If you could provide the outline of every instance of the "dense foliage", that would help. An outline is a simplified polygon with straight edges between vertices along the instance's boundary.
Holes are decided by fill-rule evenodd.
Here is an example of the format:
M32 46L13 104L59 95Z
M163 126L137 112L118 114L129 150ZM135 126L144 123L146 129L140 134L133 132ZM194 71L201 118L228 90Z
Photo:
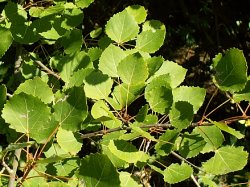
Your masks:
M1 113L0 124L1 150L0 154L1 162L0 186L77 186L124 187L176 185L180 184L202 186L215 186L226 184L247 184L249 177L246 169L248 162L249 115L250 85L247 62L242 50L235 48L230 48L218 54L213 58L210 73L212 80L212 91L205 88L187 84L188 70L178 63L167 59L160 54L168 29L161 21L149 18L147 9L140 5L130 5L112 15L104 25L94 25L91 29L82 23L87 14L83 14L93 2L92 0L76 0L72 2L61 0L24 2L0 1L4 3L0 19L0 56L1 60L0 75L0 101ZM210 117L228 103L238 109L240 114L236 116L232 113L229 117L216 118ZM212 103L218 93L224 96L221 103ZM90 31L87 35L83 35L88 28Z

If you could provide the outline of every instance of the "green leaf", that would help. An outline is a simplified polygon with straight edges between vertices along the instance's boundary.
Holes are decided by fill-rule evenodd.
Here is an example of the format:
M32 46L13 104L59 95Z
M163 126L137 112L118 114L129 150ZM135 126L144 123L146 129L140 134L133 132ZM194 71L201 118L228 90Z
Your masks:
M32 95L39 98L42 101L47 104L47 103L51 103L53 101L54 97L52 90L44 81L42 81L40 77L36 77L33 79L27 80L19 86L15 92L15 94L24 93Z
M183 101L179 101L175 103L174 103L172 107L171 108L169 115L170 120L171 124L172 125L180 130L187 128L191 123L193 118L193 107L190 103Z
M180 164L182 165L176 164L172 164L167 168L164 171L164 181L169 183L172 184L180 182L187 179L192 176L193 171L192 167L185 163Z
M207 147L206 150L207 148L210 152L209 148L211 147L211 151L217 149L221 146L224 141L224 137L222 133L218 127L214 125L215 126L200 126L195 128L195 131L199 133L207 143L209 145L207 145L203 148ZM203 150L204 152L204 149Z
M130 173L126 172L119 172L119 176L121 183L121 187L129 187L127 186L132 187L142 187L142 185L137 183L132 177Z
M76 52L79 51L80 51L83 42L82 31L78 29L74 29L64 35L64 38L63 36L61 42L64 48L64 52L67 54L71 54Z
M111 91L112 86L113 84L113 80L109 77L106 75L102 74L102 72L98 71L91 71L86 77L84 81L85 84L84 89L87 97L90 98L98 100L107 98Z
M147 11L143 6L137 5L133 5L129 6L125 9L128 13L129 14L134 17L135 21L139 24L143 23L146 19L147 15Z
M117 68L118 72L118 74L123 82L129 85L134 85L143 84L147 78L148 76L147 64L139 53L137 53L129 55L120 62ZM140 70L140 71L138 74L138 70Z
M29 10L29 15L32 17L38 17L36 18L40 17L40 16L44 10L44 7L31 7Z
M6 86L2 84L1 86L0 84L0 110L2 110L2 108L3 108L6 101L7 94L7 90Z
M171 151L174 145L175 141L177 138L179 134L179 131L178 131L174 129L172 130L168 130L162 135L160 137L158 141L155 146L156 153L159 155L164 156L168 155Z
M40 17L42 17L54 15L56 14L60 15L64 10L65 9L63 5L57 4L59 5L51 6L47 7L49 8L44 9L44 10L40 15Z
M17 149L28 147L30 147L30 146L35 144L35 141L27 141L29 142L19 143L11 143L6 147L4 151L6 152L11 151L13 151Z
M13 40L12 37L11 32L7 29L0 26L0 34L1 38L0 51L0 58L2 57L9 48L11 45Z
M146 105L142 106L138 113L137 113L136 117L136 121L140 122L144 122L144 121L146 117L148 112L149 106L147 103Z
M145 162L147 161L149 157L146 153L142 151L138 151L135 146L123 140L111 140L108 146L109 150L116 156L121 159L129 163L137 163L138 161L141 162Z
M64 159L64 160L60 162L56 162L56 163L52 165L56 168L56 174L59 176L63 176L72 177L73 173L79 168L80 163L80 159L78 158L71 158L69 159Z
M215 151L215 155L210 159L204 163L203 164L203 168L204 168L206 172L216 175L221 175L240 170L242 170L245 165L247 164L248 154L247 152L243 150L243 147L239 147L227 146L225 147L223 147Z
M242 90L245 86L247 81L247 63L243 53L244 52L240 50L235 48L231 48L225 52L225 54L222 58L222 54L218 54L213 60L213 65L216 72L215 76L214 77L214 81L218 86L221 90L228 91L232 93Z
M172 88L175 88L184 81L187 70L182 67L176 63L175 63L171 61L164 61L161 66L154 74L154 75L147 80L147 83L151 82L154 78L160 76L160 75L169 74L170 78L171 78L171 82L170 84Z
M112 94L113 97L115 102L122 108L129 105L135 100L139 97L144 87L144 85L138 85L132 86L122 83L122 84L115 86L114 90ZM110 101L109 99L108 101Z
M24 23L27 19L27 13L23 7L17 3L16 3L9 1L7 5L6 5L4 9L5 13L5 14L8 19L12 24L19 23Z
M244 100L245 101L250 101L250 80L248 80L244 89L239 92L237 92L233 94L233 99L235 102L239 102Z
M39 40L40 36L39 36L38 32L35 31L36 29L34 22L33 22L27 21L29 22L23 22L17 23L13 22L11 25L10 30L12 34L13 38L16 42L18 42L22 44L31 44Z
M136 22L133 16L131 16L127 11L123 11L121 12L116 14L112 17L110 19L107 23L106 26L105 31L109 38L110 38L119 44L129 41L135 38L137 35L139 31L139 27Z
M140 129L140 124L137 122L132 123L134 124L130 124L131 129L132 127L132 131L133 131L138 134L138 135L148 139L149 140L153 141L157 141L154 137L150 135L151 134L147 132L141 128Z
M69 89L65 92L65 96L58 101L54 106L54 114L55 118L60 124L63 129L68 130L75 131L80 129L80 123L83 122L86 117L87 117L88 111L87 103L84 90L83 87L74 87Z
M90 4L94 2L94 0L76 0L75 3L78 7L83 8L87 8Z
M24 133L29 135L30 137L34 139L40 143L45 141L50 135L53 131L56 125L55 123L50 123L50 111L49 107L36 97L22 93L14 96L6 103L2 112L2 116L5 121L10 124L10 128L14 129L18 132Z
M69 82L70 78L76 70L78 70L82 68L84 68L88 66L90 62L90 59L84 51L79 51L81 52L78 52L73 55L68 55L62 58L59 65L57 69L61 72L60 75L63 81L64 81L67 83Z
M100 27L99 27L95 29L90 32L90 37L93 38L93 39L98 37L102 32L102 28Z
M206 90L202 88L196 87L180 86L180 87L173 89L173 98L174 102L182 101L186 101L193 105L193 110L195 114L202 105L204 101L206 93Z
M117 67L121 60L125 58L126 56L125 52L119 47L115 46L112 44L110 44L103 52L100 58L99 63L99 68L103 73L108 75L112 77L118 77L117 71Z
M193 131L191 134L187 133L184 133L183 138L180 145L178 146L180 147L179 150L178 150L181 155L186 158L191 158L196 156L202 151L204 146L205 146L206 142L204 140L200 135Z
M215 125L220 129L238 138L239 139L241 139L245 137L245 136L238 131L237 131L234 129L228 126L227 124L214 121L210 120L209 120L211 123Z
M75 155L81 150L82 144L78 141L77 140L72 131L68 131L61 128L59 128L56 137L57 137L57 141L60 146L64 151L68 152L73 155Z
M94 187L92 186L99 187L111 187L109 186L116 187L120 187L120 184L119 175L116 169L106 155L98 154L92 154L88 156L81 160L81 165L79 169L78 176L78 177L83 179L86 187Z
M158 77L157 77L150 82L146 87L145 92L145 97L151 108L156 112L157 112L161 114L165 114L169 111L173 101L172 90L170 87L169 83L170 81L170 77L167 75L162 75Z
M82 10L78 8L75 8L75 7L71 9L66 9L64 12L64 13L61 18L62 18L61 27L66 29L69 30L70 30L78 26L82 23L84 15L83 14Z
M150 58L145 60L147 64L149 75L150 78L157 70L160 70L158 69L162 66L164 59L164 58L160 56L155 57L157 56L153 57Z
M103 52L102 49L101 49L97 47L92 47L94 48L89 48L88 51L88 55L90 58L90 59L92 62L98 60L101 56ZM106 72L105 74L107 74Z
M160 21L152 20L151 21L147 21L143 26L143 30L138 36L136 42L136 48L142 51L150 53L153 53L157 51L163 45L166 33L166 29L164 25Z

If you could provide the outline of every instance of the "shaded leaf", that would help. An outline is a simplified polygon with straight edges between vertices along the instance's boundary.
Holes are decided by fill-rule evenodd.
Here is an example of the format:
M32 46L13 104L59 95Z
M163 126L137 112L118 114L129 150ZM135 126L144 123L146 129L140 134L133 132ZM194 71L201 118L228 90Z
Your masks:
M215 155L210 159L204 163L203 164L203 168L204 168L206 172L217 175L221 175L240 170L247 164L248 153L247 152L243 150L243 147L239 147L225 146L227 147L222 147L219 149L215 151Z
M225 55L223 56L219 53L213 60L213 65L216 72L214 79L215 83L219 86L220 89L225 91L229 91L232 93L242 90L245 86L247 81L247 63L243 53L244 52L240 50L235 48L231 48L225 52Z
M169 115L170 120L171 124L172 125L180 130L187 128L191 123L193 118L193 107L190 103L183 101L179 101L175 103L174 103L172 107L171 108Z
M150 58L145 60L147 64L149 75L150 78L157 70L160 70L158 69L162 66L164 59L164 58L160 56L155 57L157 56L153 57Z
M109 186L116 187L120 187L120 184L119 175L116 169L106 155L98 154L92 154L88 156L81 160L81 165L78 172L78 177L84 180L84 183L86 187L94 187L92 186L99 187L111 187Z
M64 52L67 54L76 53L74 52L80 51L83 42L82 31L81 31L78 29L74 29L72 30L66 34L62 38L61 42L64 48Z
M248 80L244 89L239 92L235 92L233 95L233 99L235 102L239 102L244 100L245 101L250 101L250 80Z
M139 27L136 22L133 16L131 16L127 11L123 11L121 12L116 14L112 16L108 22L107 22L105 30L107 35L113 40L119 44L126 42L135 38L139 31Z
M84 90L83 87L75 87L68 89L65 93L66 95L57 102L54 106L54 115L56 120L60 123L62 128L66 130L76 131L76 130L80 129L80 123L86 118L88 113L87 108L87 103Z
M0 26L0 34L1 38L0 51L0 58L2 57L9 48L11 45L13 40L12 37L11 32L7 29Z

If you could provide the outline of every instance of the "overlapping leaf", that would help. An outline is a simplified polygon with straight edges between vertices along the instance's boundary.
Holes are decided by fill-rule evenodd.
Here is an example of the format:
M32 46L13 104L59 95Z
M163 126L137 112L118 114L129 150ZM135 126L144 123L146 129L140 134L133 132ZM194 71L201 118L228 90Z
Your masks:
M0 58L2 57L9 48L12 43L13 39L10 31L7 29L0 26L0 34L1 38L0 53Z

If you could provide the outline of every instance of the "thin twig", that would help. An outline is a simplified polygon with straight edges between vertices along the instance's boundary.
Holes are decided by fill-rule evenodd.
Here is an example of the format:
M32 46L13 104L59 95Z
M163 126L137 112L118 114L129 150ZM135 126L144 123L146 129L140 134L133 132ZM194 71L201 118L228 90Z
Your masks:
M10 179L8 185L8 187L13 187L15 186L15 182L16 174L18 166L21 153L21 149L17 149L16 148L14 157L13 162L13 168L11 174L10 172L10 177L9 177Z
M196 185L197 187L201 187L198 182L195 178L193 174L192 173L191 178Z
M40 61L36 60L35 62L41 67L49 74L53 75L54 76L58 79L60 79L60 76L56 73L51 70L47 67Z
M184 158L173 151L171 151L171 154L177 158L187 163L197 169L201 171L203 171L201 168L193 164Z

